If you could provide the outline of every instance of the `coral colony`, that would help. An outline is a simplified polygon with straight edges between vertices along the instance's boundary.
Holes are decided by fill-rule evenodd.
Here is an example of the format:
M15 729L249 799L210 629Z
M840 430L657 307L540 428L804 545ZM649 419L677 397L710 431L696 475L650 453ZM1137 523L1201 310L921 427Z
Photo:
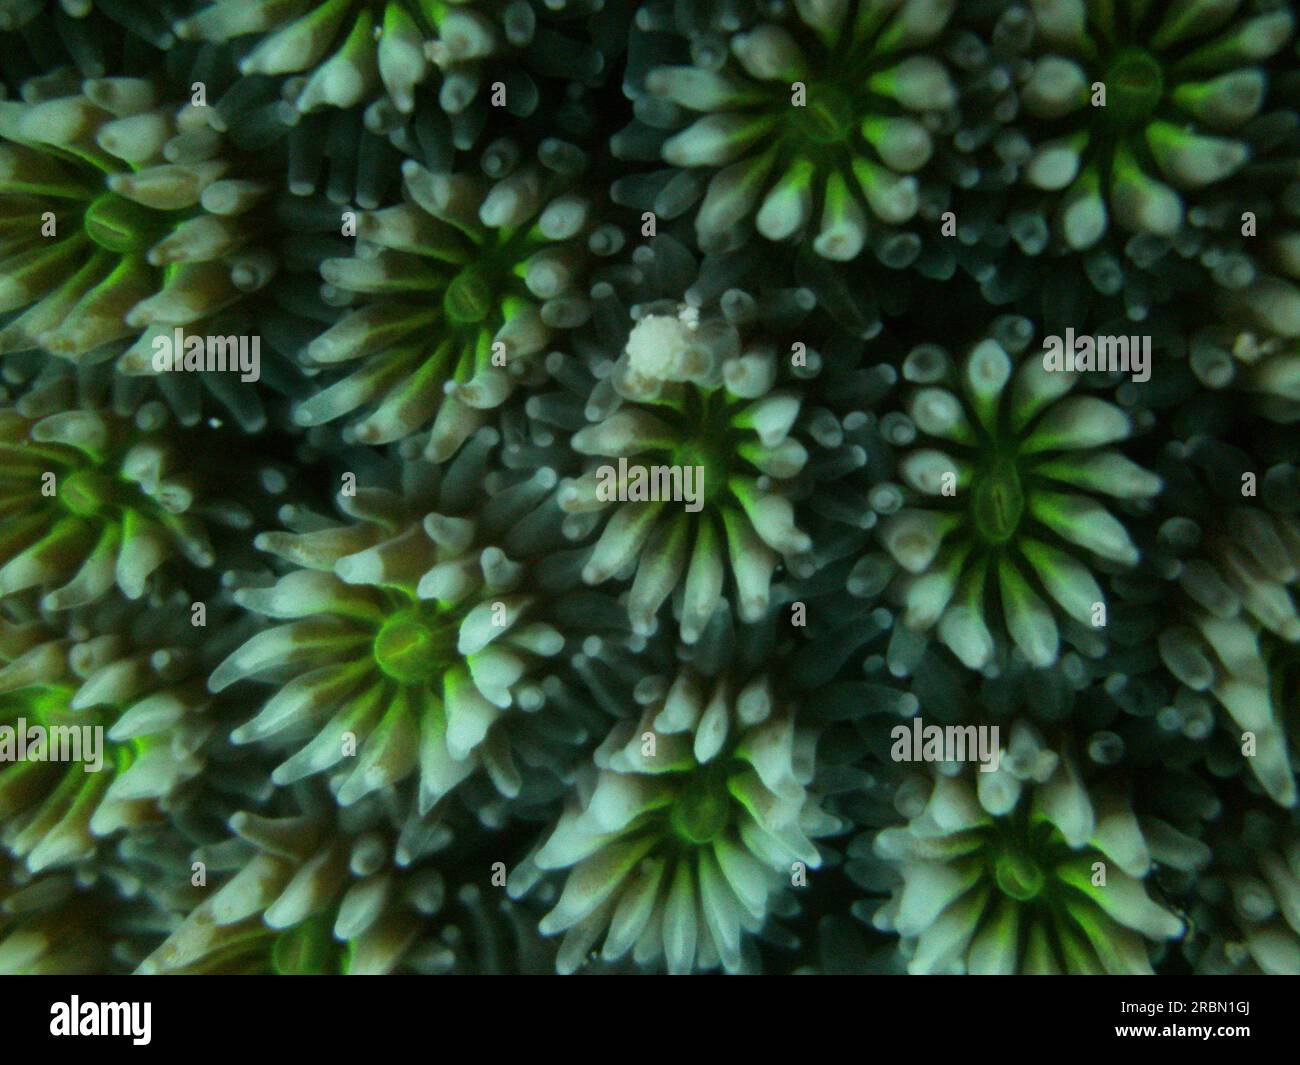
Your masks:
M0 972L39 973L1300 973L1300 6L1278 0L130 0L0 0Z

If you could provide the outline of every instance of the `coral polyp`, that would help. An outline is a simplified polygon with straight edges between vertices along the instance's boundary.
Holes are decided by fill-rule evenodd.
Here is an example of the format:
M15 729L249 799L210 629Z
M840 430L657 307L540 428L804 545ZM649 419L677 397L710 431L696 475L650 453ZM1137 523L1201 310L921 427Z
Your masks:
M899 793L912 815L905 827L886 828L874 838L873 854L896 869L901 884L873 919L878 927L903 936L911 973L1151 973L1150 944L1182 936L1184 923L1152 899L1143 880L1153 868L1150 849L1124 797L1103 789L1094 797L1070 760L1048 749L1030 729L1016 725L1002 767L975 782L969 776L904 784Z
M8 819L2 842L34 872L70 865L93 855L101 840L123 831L161 823L186 786L204 770L206 747L221 717L203 683L209 665L198 645L199 627L176 625L177 616L187 613L184 604L172 604L152 616L136 607L122 611L114 606L60 616L59 621L18 618L0 623L4 666L0 670L1 714L15 741L28 743L27 756L0 773L0 793ZM156 635L169 623L178 640L170 646Z
M1211 930L1208 947L1198 959L1198 971L1205 973L1238 972L1275 975L1294 974L1300 965L1300 919L1294 904L1300 889L1300 854L1293 824L1281 823L1259 809L1250 809L1223 829L1221 837L1215 840L1214 859L1202 896L1205 901L1197 913Z
M1186 220L1185 195L1232 178L1252 156L1252 145L1244 131L1265 104L1271 60L1285 47L1294 29L1294 14L1285 10L1238 10L1242 5L1175 5L1117 4L1094 10L1084 3L1036 2L1022 32L1034 41L1021 95L1026 112L1039 121L1039 135L1024 170L1024 180L1035 188L1061 193L1055 218L1063 241L1075 250L1096 244L1112 221L1126 231L1173 237Z
M437 86L439 107L450 115L458 115L473 103L483 81L485 63L497 74L508 77L518 93L536 95L537 85L504 62L535 41L538 15L528 2L477 4L431 0L328 0L318 3L286 5L269 0L216 0L175 23L175 34L181 39L232 42L240 48L239 71L246 76L301 76L291 90L294 106L303 113L328 108L345 109L383 98L401 113L411 114L430 80ZM569 56L589 65L597 61L592 54L575 53Z
M888 234L917 215L920 193L916 176L935 154L933 131L956 104L957 90L944 63L927 49L941 37L955 4L928 2L796 6L797 18L755 24L716 43L722 54L710 55L707 46L696 45L695 65L657 64L646 69L637 122L619 135L615 149L636 160L652 146L671 168L653 200L653 210L670 217L684 212L703 193L694 221L699 240L706 249L736 243L735 226L750 222L768 240L785 240L811 234L818 255L840 261L856 258L876 229Z
M142 78L106 78L86 82L78 94L0 102L3 172L0 206L5 221L3 251L5 282L0 307L9 314L0 335L0 353L36 348L73 360L97 356L112 344L120 351L135 342L152 355L152 338L178 327L194 327L265 285L275 273L275 255L257 245L258 227L251 214L271 188L255 180L237 180L200 108L163 106L155 86Z
M109 877L79 876L71 870L34 874L0 851L0 975L87 975L134 965L139 944L151 941L167 923L166 907L158 900L121 898Z
M1140 554L1124 526L1096 496L1124 501L1149 499L1160 491L1161 480L1109 446L1132 435L1131 415L1100 397L1076 394L1082 377L1071 371L1052 372L1033 353L1017 362L996 338L977 343L957 365L944 350L931 346L914 349L904 361L903 376L915 383L908 400L909 427L903 431L917 443L900 457L899 473L917 500L883 522L881 542L910 578L903 582L904 625L923 630L936 626L939 638L969 667L980 670L995 660L994 602L1000 603L1000 626L1030 663L1043 668L1056 662L1060 644L1059 614L1083 627L1105 624L1106 597L1087 561L1093 557L1113 567L1132 567ZM1023 319L1003 324L1016 349L1028 344L1032 325Z
M195 851L221 872L221 886L209 898L189 900L189 910L174 932L139 967L147 973L231 973L268 974L496 973L507 966L537 972L550 955L521 909L507 903L494 907L473 884L449 884L434 863L455 837L451 828L403 816L378 797L338 810L325 790L298 789L282 811L268 817L241 810L229 818L230 837Z
M522 585L525 569L483 538L482 530L469 518L431 508L463 503L452 487L440 497L425 487L424 504L384 490L366 489L337 498L353 523L333 525L314 515L298 515L299 530L260 534L257 545L297 567L266 587L244 587L235 592L236 601L249 610L282 623L254 635L213 670L209 687L219 692L244 678L280 685L255 717L232 733L240 744L270 740L312 724L316 734L273 772L273 781L283 785L333 768L355 754L357 761L337 792L345 805L415 774L419 781L419 808L427 810L482 764L503 793L518 794L520 773L503 733L492 726L511 707L536 712L544 701L542 687L528 673L563 647L563 635L531 614L533 599Z
M607 415L573 433L571 448L593 459L584 475L561 483L557 501L568 514L607 516L582 575L594 585L636 566L628 607L635 629L649 634L658 609L679 586L682 590L681 627L683 638L694 643L718 605L724 586L733 587L741 618L756 621L766 611L772 574L779 558L792 559L809 551L811 540L797 526L788 486L806 466L807 450L791 433L801 410L798 394L777 387L774 353L741 350L740 336L722 320L698 322L693 315L648 314L635 324L609 379L620 398ZM660 471L680 471L665 494Z
M176 32L183 39L229 40L257 34L261 40L239 61L240 72L246 75L279 75L310 72L295 104L303 111L329 106L344 108L369 100L382 86L402 111L413 109L413 91L432 69L425 50L434 30L427 18L431 6L394 0L386 3L332 2L293 6L265 2L241 3L225 0L213 3L177 23Z
M782 881L797 882L801 870L816 869L822 862L814 840L839 828L807 788L815 735L797 730L789 713L776 704L766 678L757 677L742 686L727 678L709 682L684 672L634 720L619 724L594 753L597 774L531 861L538 871L572 867L558 902L539 926L545 934L566 933L556 964L563 970L574 970L596 940L603 936L602 959L615 962L630 952L639 963L663 962L671 973L722 966L733 973L744 966L743 937L761 929ZM530 874L521 871L517 881L523 887Z
M295 418L302 425L316 425L364 407L374 408L348 431L362 443L381 444L404 438L433 423L429 458L446 459L508 396L518 381L537 371L534 358L551 338L553 327L582 320L587 313L577 285L585 256L572 242L593 226L593 205L545 165L526 165L489 187L464 175L436 175L410 162L403 170L408 200L401 205L361 215L357 221L358 253L349 259L325 259L320 271L333 299L350 307L349 313L310 343L305 356L317 367L331 367L364 358L363 366L296 407ZM548 159L560 167L565 148L553 143Z
M1184 474L1185 501L1176 505L1186 512L1165 524L1162 550L1177 557L1178 613L1156 639L1161 661L1188 694L1189 701L1211 697L1246 757L1245 764L1269 796L1284 806L1295 806L1297 796L1291 735L1296 663L1300 649L1300 624L1295 587L1300 577L1300 526L1295 515L1226 500L1218 513L1202 513L1196 493L1202 487ZM1173 457L1199 463L1204 456L1175 447Z
M31 419L12 407L0 413L0 447L6 457L0 488L9 519L0 549L0 592L7 596L33 589L41 591L45 607L63 609L92 603L114 589L128 599L139 599L157 584L164 568L211 568L216 558L204 512L210 512L214 524L238 526L250 522L249 512L219 500L206 503L184 452L160 431L167 421L166 411L156 402L141 407L134 422L102 410L72 409Z

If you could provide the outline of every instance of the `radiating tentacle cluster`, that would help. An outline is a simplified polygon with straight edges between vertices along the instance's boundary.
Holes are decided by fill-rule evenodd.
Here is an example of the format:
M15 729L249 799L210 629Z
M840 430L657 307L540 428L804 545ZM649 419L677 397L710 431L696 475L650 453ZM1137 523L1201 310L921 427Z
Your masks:
M1269 62L1286 46L1294 30L1294 14L1277 6L1272 10L1237 4L1119 4L1091 9L1086 3L1044 0L1005 18L1008 37L1027 41L1021 98L1026 112L1041 124L1023 168L1023 180L1035 188L1059 194L1056 221L1061 238L1074 250L1091 247L1113 222L1126 231L1173 238L1184 223L1187 207L1183 197L1237 175L1251 158L1252 146L1245 129L1264 107L1269 79Z
M1157 941L1180 937L1183 922L1152 899L1142 881L1152 869L1152 850L1124 797L1103 790L1094 797L1069 758L1047 748L1028 728L1012 731L1003 766L988 776L945 778L898 790L900 803L911 815L905 827L885 829L874 838L873 853L896 870L903 883L874 919L878 927L896 931L909 946L910 972L1033 973L1149 973L1151 969L1143 939Z
M139 967L145 973L351 974L540 972L551 958L526 912L506 901L494 907L473 882L455 886L432 864L454 837L446 827L400 817L390 805L373 797L358 805L335 810L328 794L300 793L297 806L275 817L242 811L229 818L232 835L200 852L222 880L220 888L193 906L173 933Z
M215 669L209 683L214 692L249 677L278 685L278 691L232 737L241 744L293 735L306 724L315 729L310 741L274 770L273 781L282 785L331 769L355 754L356 763L337 793L345 805L415 774L419 780L419 808L428 810L481 764L506 796L518 795L521 775L504 732L492 726L511 708L536 713L546 700L536 669L563 648L564 636L536 614L525 568L489 540L483 519L464 516L479 492L474 482L489 442L451 466L442 484L421 484L418 470L407 496L363 487L336 500L353 522L341 525L309 513L294 513L289 531L260 534L257 545L296 567L270 585L237 589L235 600L248 610L283 623L256 634ZM530 478L497 496L487 530L525 513L547 488L546 479Z
M402 439L433 423L429 458L446 459L485 419L483 412L501 406L519 380L536 371L536 357L557 329L583 321L589 312L578 285L587 256L578 244L595 228L595 206L564 174L583 163L581 151L553 141L537 164L524 165L489 187L464 175L436 175L411 162L404 167L407 203L361 215L357 222L358 247L354 257L323 260L320 272L333 300L350 308L341 319L309 344L305 357L323 369L364 358L361 367L295 408L296 421L314 426L363 407L374 408L349 430L362 443L380 444Z
M1199 958L1199 972L1245 972L1275 975L1294 974L1300 962L1300 853L1294 825L1257 809L1249 809L1214 840L1214 861L1198 915L1213 929L1210 945Z
M671 169L657 173L645 187L629 184L625 197L671 218L699 203L694 225L705 249L737 243L735 226L751 221L763 238L779 241L814 233L813 248L824 258L840 261L856 258L870 240L882 257L904 258L914 242L897 231L916 216L921 197L918 176L936 153L933 130L942 133L958 97L946 64L928 49L940 39L956 4L931 0L908 0L902 4L798 5L788 19L750 24L740 32L694 39L688 66L685 40L670 47L654 32L646 53L663 59L636 70L636 121L614 139L615 150L628 159L661 158ZM651 31L669 31L652 16L646 20Z
M60 610L92 603L115 589L127 599L138 599L157 584L168 564L201 569L212 567L216 557L209 530L221 525L247 529L252 517L246 508L219 499L207 502L195 452L182 452L179 441L160 432L167 421L166 411L157 401L141 406L135 418L127 420L102 409L69 409L39 417L26 417L18 407L1 411L5 465L0 481L8 522L4 530L0 590L7 595L39 589L44 607Z
M994 660L996 643L988 621L995 594L1005 630L1022 654L1038 667L1052 665L1059 653L1058 614L1081 626L1104 625L1105 595L1085 560L1093 558L1120 568L1136 564L1140 554L1123 525L1097 497L1141 501L1161 491L1159 478L1108 446L1132 434L1132 416L1097 396L1077 394L1081 376L1068 371L1053 372L1032 352L1018 362L995 335L1002 334L1016 351L1028 347L1033 325L1024 319L1005 322L956 364L944 349L917 347L904 359L903 374L912 384L906 419L895 431L901 439L917 442L900 457L899 474L918 501L886 519L880 536L885 547L911 579L905 583L903 624L922 630L936 625L939 637L969 668L984 668Z
M1295 670L1300 644L1300 621L1295 588L1300 575L1300 524L1295 513L1273 511L1274 493L1267 490L1257 506L1249 499L1220 499L1218 513L1189 516L1186 504L1207 489L1189 472L1213 460L1214 450L1204 444L1170 448L1173 462L1183 465L1175 483L1183 504L1173 503L1174 514L1161 527L1160 553L1171 560L1167 570L1177 585L1176 613L1156 637L1160 659L1182 687L1174 702L1186 715L1210 702L1223 716L1238 749L1249 756L1244 761L1271 798L1288 807L1296 804L1292 746ZM1278 496L1288 497L1284 479ZM1216 478L1209 474L1212 494Z
M670 973L721 965L733 973L743 968L742 935L760 930L782 881L797 882L801 870L816 869L821 859L813 840L836 830L838 822L820 809L815 795L809 792L815 735L797 729L788 708L776 704L768 680L760 675L741 686L731 677L708 682L683 672L671 681L638 685L638 700L649 698L638 719L620 723L595 751L597 773L530 862L538 869L572 868L556 906L541 923L543 933L567 932L557 961L561 969L572 970L603 935L602 958L615 962L630 952L641 963L665 959ZM516 890L522 890L533 870L526 865L518 875Z
M222 156L222 139L209 128L199 107L166 107L153 83L137 78L106 78L86 82L79 92L0 102L3 172L0 199L4 220L4 287L0 308L10 313L0 336L0 352L37 348L68 359L94 357L109 345L132 340L132 350L151 351L153 337L179 327L195 327L268 283L275 271L276 256L258 243L257 207L273 187L244 175L232 177L232 162Z
M212 661L198 642L204 627L177 624L177 618L190 612L184 603L174 603L158 612L145 613L138 608L80 611L47 620L18 617L3 621L4 663L0 676L6 726L38 726L44 729L44 754L11 764L0 777L8 820L4 844L34 872L69 865L92 855L100 840L119 832L157 823L177 805L186 786L204 771L208 751L222 726L229 727L204 682ZM158 635L171 628L176 644Z

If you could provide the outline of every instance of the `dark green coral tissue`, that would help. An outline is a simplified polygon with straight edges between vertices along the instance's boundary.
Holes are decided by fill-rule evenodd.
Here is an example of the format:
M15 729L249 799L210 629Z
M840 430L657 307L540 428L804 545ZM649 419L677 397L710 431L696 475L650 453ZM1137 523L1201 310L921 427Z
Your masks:
M1300 974L1300 9L1281 0L0 0L0 973L479 974L487 973Z

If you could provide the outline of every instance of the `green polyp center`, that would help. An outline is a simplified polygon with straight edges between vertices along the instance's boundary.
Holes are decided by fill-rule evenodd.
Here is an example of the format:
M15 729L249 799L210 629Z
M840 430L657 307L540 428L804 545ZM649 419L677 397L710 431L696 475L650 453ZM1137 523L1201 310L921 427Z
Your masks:
M704 845L716 839L729 824L732 802L726 783L725 774L714 764L700 769L686 782L674 801L669 814L670 825L679 838L692 845Z
M1124 125L1138 124L1147 120L1154 112L1163 94L1164 82L1163 71L1159 63L1150 53L1138 48L1130 48L1119 53L1110 64L1104 75L1107 96L1105 112L1112 120Z
M277 974L301 975L334 973L339 970L339 946L332 933L332 914L326 910L275 936L271 954L271 966Z
M725 489L728 477L728 465L723 449L710 439L692 439L679 446L672 455L672 463L682 468L684 475L689 469L691 479L689 484L703 504L707 505L717 499Z
M123 775L152 745L133 740L127 743L115 744L110 744L112 751L112 761L117 775Z
M107 737L107 727L118 715L119 708L109 704L84 707L74 711L70 705L76 689L55 685L43 685L0 695L0 723L15 729L15 737L21 718L27 731L25 760L64 760L75 766L88 765L95 771L124 773L151 744L139 739L124 743L111 742ZM54 729L100 729L100 740L92 748L82 732L81 739L72 739L73 733L64 731L56 740ZM67 785L76 788L88 781L79 767ZM46 730L42 737L29 731L38 726Z
M994 876L999 889L1010 898L1023 902L1031 900L1038 896L1045 886L1046 876L1040 866L1029 856L1013 851L1006 851L995 860Z
M818 84L808 87L805 109L794 109L801 133L817 144L829 144L842 142L848 137L855 124L856 117L852 99L849 94L835 86L826 84Z
M451 619L437 616L431 609L417 606L394 615L381 626L374 640L374 656L383 673L397 682L408 685L421 685L443 669L450 654L454 652L457 636L457 627Z
M694 392L683 410L680 422L684 430L683 439L669 453L668 461L685 472L691 467L691 487L704 506L715 503L725 496L739 439L731 424L731 412L727 406L723 389L712 393Z
M90 468L76 471L64 478L56 489L58 497L69 511L79 517L87 518L98 514L112 499L113 479L101 470Z
M458 323L471 324L482 322L492 310L492 290L484 274L478 269L472 267L464 270L451 281L444 294L444 308L449 318Z
M1014 535L1024 510L1024 496L1019 474L1013 461L1001 459L977 476L974 484L972 505L974 522L981 536L988 542L995 545L1005 543Z
M74 689L55 686L42 686L25 689L0 696L0 723L13 724L20 718L25 718L29 725L39 724L43 727L70 723L73 716L69 709L71 699L75 693ZM81 712L83 722L92 725L100 723L98 714Z
M83 215L83 226L86 233L100 247L117 254L127 254L142 251L156 243L167 227L167 223L158 213L111 192L106 192L92 202Z

